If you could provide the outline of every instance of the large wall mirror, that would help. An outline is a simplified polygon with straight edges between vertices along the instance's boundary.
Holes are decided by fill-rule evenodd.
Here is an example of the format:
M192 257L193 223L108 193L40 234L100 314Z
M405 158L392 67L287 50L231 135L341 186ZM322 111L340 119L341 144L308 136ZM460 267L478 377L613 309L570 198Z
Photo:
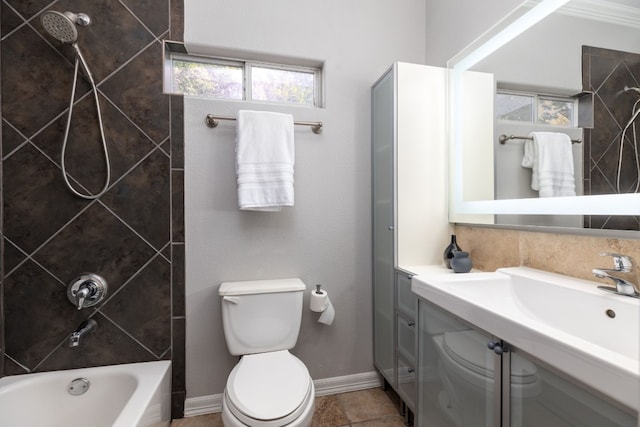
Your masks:
M504 20L448 62L451 69L450 90L451 187L450 204L451 220L455 222L640 231L640 56L640 3L636 0L539 0L525 2ZM573 192L550 192L541 190L530 164L532 158L546 166L538 168L541 177L548 173L573 174L573 184L554 178L553 186L573 185ZM528 139L533 132L541 132L536 145ZM549 145L557 135L563 135L558 146Z

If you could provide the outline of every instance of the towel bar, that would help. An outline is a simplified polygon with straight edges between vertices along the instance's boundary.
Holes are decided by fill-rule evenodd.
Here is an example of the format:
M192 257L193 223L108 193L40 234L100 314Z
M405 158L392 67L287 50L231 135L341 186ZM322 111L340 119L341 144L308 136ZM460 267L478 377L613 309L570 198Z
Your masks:
M213 128L217 127L219 119L220 120L236 121L236 117L226 116L219 116L211 114L207 114L205 118L205 123L208 127ZM294 125L298 125L311 126L312 130L315 134L320 134L322 131L323 123L321 122L295 121L294 120Z
M499 136L499 143L505 145L508 140L515 139L533 140L533 137L525 136L518 136L510 135L508 136L504 134L503 134ZM574 144L579 143L577 144L582 143L582 140L578 139L573 139L570 141Z

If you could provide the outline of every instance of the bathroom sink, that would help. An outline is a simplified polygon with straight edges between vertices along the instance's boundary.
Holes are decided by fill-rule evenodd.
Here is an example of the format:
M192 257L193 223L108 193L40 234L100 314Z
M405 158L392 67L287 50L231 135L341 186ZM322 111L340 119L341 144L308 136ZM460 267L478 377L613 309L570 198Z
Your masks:
M570 375L593 388L632 408L636 408L640 399L640 299L612 294L596 289L599 283L523 267L502 268L494 272L473 272L465 274L455 274L441 266L415 267L411 290L419 296L436 304L455 315L491 333L516 347Z

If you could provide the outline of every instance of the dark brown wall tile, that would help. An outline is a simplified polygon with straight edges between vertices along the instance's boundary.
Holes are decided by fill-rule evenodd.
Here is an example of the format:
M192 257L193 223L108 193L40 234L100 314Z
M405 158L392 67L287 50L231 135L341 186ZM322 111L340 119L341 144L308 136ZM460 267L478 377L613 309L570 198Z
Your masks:
M99 323L96 329L85 336L78 347L70 347L65 343L59 347L38 367L37 371L47 371L63 369L69 369L137 362L151 361L158 360L143 347L110 321L99 313L91 317Z
M636 86L640 80L640 55L606 49L583 46L583 84L585 88L597 91L594 100L594 129L585 129L585 157L584 182L585 194L609 194L618 192L618 179L620 183L620 192L633 192L639 179L635 171L635 154L630 136L625 138L622 148L622 166L618 177L618 166L620 159L622 132L630 117L633 106L637 99L637 94L623 92L624 86ZM604 228L634 230L638 230L638 218L621 216L613 217L592 216L585 218L585 224L593 228Z
M144 51L117 73L111 77L101 86L101 90L147 134L158 144L165 140L169 135L169 97L162 93L162 47L161 43L155 43Z
M172 242L185 242L184 217L184 170L171 170L172 182Z
M24 20L6 3L2 1L0 14L1 14L0 20L1 22L1 36L3 37L24 23Z
M34 368L58 345L66 338L85 317L87 313L78 311L67 298L65 286L33 262L27 260L19 269L4 280L4 295L6 307L5 315L6 353L13 358L30 369Z
M139 273L135 276L106 303L101 307L101 311L122 328L159 357L171 347L171 277L170 264L162 256L157 256Z
M124 2L143 23L157 36L161 35L169 30L169 14L167 13L169 5L169 0L124 0Z
M30 137L43 126L62 112L67 108L73 80L73 67L62 58L36 33L25 25L2 42L1 60L2 64L2 80L1 85L3 118L8 121L26 136ZM87 85L80 83L76 92L79 96L87 92Z
M2 266L8 275L0 285L1 324L5 323L6 358L0 333L0 375L26 373L20 364L41 371L172 358L173 365L173 414L182 417L185 394L185 329L184 310L183 149L183 98L176 98L169 109L169 96L162 94L162 54L159 36L166 37L170 26L175 41L182 38L183 0L65 0L3 0L1 13L3 39L0 43L0 82L2 114L1 220ZM90 14L92 25L78 29L78 43L97 82L112 170L111 190L95 203L74 197L64 186L60 169L60 155L73 79L74 50L45 33L38 16L48 7L60 11L70 10ZM103 186L105 170L93 93L85 75L77 78L77 88L66 161L70 174L94 193ZM109 298L95 309L76 310L66 297L66 283L85 270L103 274L110 285ZM98 321L98 329L87 335L78 349L66 346L69 334L90 315ZM171 245L171 237L179 238L179 245ZM23 20L33 18L27 26Z
M183 317L186 315L185 310L185 244L174 244L172 248L172 313L173 317Z
M170 180L169 159L161 150L157 149L146 158L110 190L102 199L106 205L158 250L165 246L170 240Z
M24 251L30 253L55 233L88 203L71 195L64 186L60 170L43 155L31 145L28 144L3 162L3 172L4 219L4 234Z
M123 284L155 255L155 251L118 219L111 214L101 204L95 203L66 226L50 241L33 255L34 259L54 274L64 283L68 283L75 277L85 272L95 273L105 278L108 283L110 292L115 293Z

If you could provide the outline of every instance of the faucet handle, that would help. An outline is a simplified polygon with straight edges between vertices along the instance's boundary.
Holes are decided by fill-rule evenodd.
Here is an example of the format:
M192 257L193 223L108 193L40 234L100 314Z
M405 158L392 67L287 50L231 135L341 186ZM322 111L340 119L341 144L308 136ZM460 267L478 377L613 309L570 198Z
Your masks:
M627 273L632 272L633 268L633 262L631 257L625 255L614 253L605 252L601 252L599 256L609 256L613 257L614 265L614 271L622 272Z
M104 299L107 293L107 284L104 278L96 274L90 273L85 273L75 278L67 287L67 296L70 302L79 310L83 308L94 306Z

